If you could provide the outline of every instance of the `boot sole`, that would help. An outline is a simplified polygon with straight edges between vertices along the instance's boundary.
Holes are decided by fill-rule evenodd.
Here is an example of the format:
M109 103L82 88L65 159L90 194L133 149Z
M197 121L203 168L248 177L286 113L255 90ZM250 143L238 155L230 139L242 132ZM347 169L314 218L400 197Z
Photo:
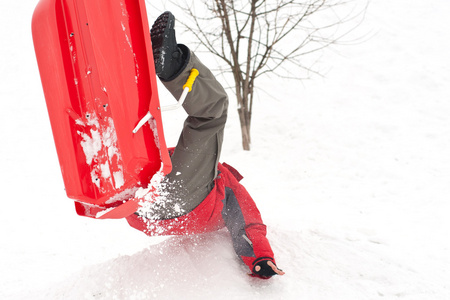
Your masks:
M170 41L169 34L172 34L174 28L175 22L175 18L173 14L169 12L165 12L157 18L152 27L150 32L152 44L154 61L155 65L155 69L157 74L162 74L164 66L164 61L165 53L168 53L170 50L170 45L164 41Z

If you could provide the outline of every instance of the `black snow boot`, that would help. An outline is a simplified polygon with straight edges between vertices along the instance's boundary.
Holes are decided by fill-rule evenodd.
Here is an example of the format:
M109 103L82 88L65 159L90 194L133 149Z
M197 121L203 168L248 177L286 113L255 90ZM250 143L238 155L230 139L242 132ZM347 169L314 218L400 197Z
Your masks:
M178 76L187 64L189 55L189 50L186 46L177 44L176 40L174 27L175 25L175 18L173 14L167 11L159 16L154 23L151 29L151 37L155 67L156 73L161 80L166 81L170 81Z

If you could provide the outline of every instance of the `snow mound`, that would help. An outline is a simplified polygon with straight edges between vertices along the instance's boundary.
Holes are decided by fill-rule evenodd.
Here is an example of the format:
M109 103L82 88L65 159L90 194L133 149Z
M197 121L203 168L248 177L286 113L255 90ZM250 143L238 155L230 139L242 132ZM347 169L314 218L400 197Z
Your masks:
M199 296L204 299L236 299L244 294L258 296L262 293L275 296L278 291L268 287L279 285L278 278L272 280L264 281L249 276L245 266L237 258L230 242L230 237L227 230L199 235L170 237L157 245L153 245L132 255L124 255L100 264L89 266L67 278L59 284L53 285L38 293L42 299L176 299L180 298L189 299L194 299Z

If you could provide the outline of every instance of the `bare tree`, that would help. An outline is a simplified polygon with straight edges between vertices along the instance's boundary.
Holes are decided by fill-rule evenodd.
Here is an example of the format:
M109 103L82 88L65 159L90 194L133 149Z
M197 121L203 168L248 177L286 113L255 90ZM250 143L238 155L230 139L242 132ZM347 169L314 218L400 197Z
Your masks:
M181 5L179 0L171 2L181 8L188 14L188 18L179 20L197 39L199 44L218 57L226 64L225 71L232 74L234 81L234 90L237 100L239 117L241 128L243 150L250 150L251 138L250 132L252 117L253 104L256 81L259 77L269 73L285 78L304 79L297 70L317 73L312 64L305 63L304 57L337 43L357 25L343 26L361 17L366 8L356 10L352 0L250 0L246 1L222 0L185 0ZM198 2L202 3L203 9L197 9Z

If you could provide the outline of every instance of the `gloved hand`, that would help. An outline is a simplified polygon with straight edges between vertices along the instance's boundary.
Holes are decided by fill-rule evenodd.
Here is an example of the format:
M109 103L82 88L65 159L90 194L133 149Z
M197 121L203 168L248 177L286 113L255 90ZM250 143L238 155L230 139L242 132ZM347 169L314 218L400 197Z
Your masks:
M272 260L267 258L263 258L259 260L257 260L254 264L254 266L252 271L252 275L258 277L265 279L271 278L272 276L277 275L282 275L286 274L282 270L278 268Z

